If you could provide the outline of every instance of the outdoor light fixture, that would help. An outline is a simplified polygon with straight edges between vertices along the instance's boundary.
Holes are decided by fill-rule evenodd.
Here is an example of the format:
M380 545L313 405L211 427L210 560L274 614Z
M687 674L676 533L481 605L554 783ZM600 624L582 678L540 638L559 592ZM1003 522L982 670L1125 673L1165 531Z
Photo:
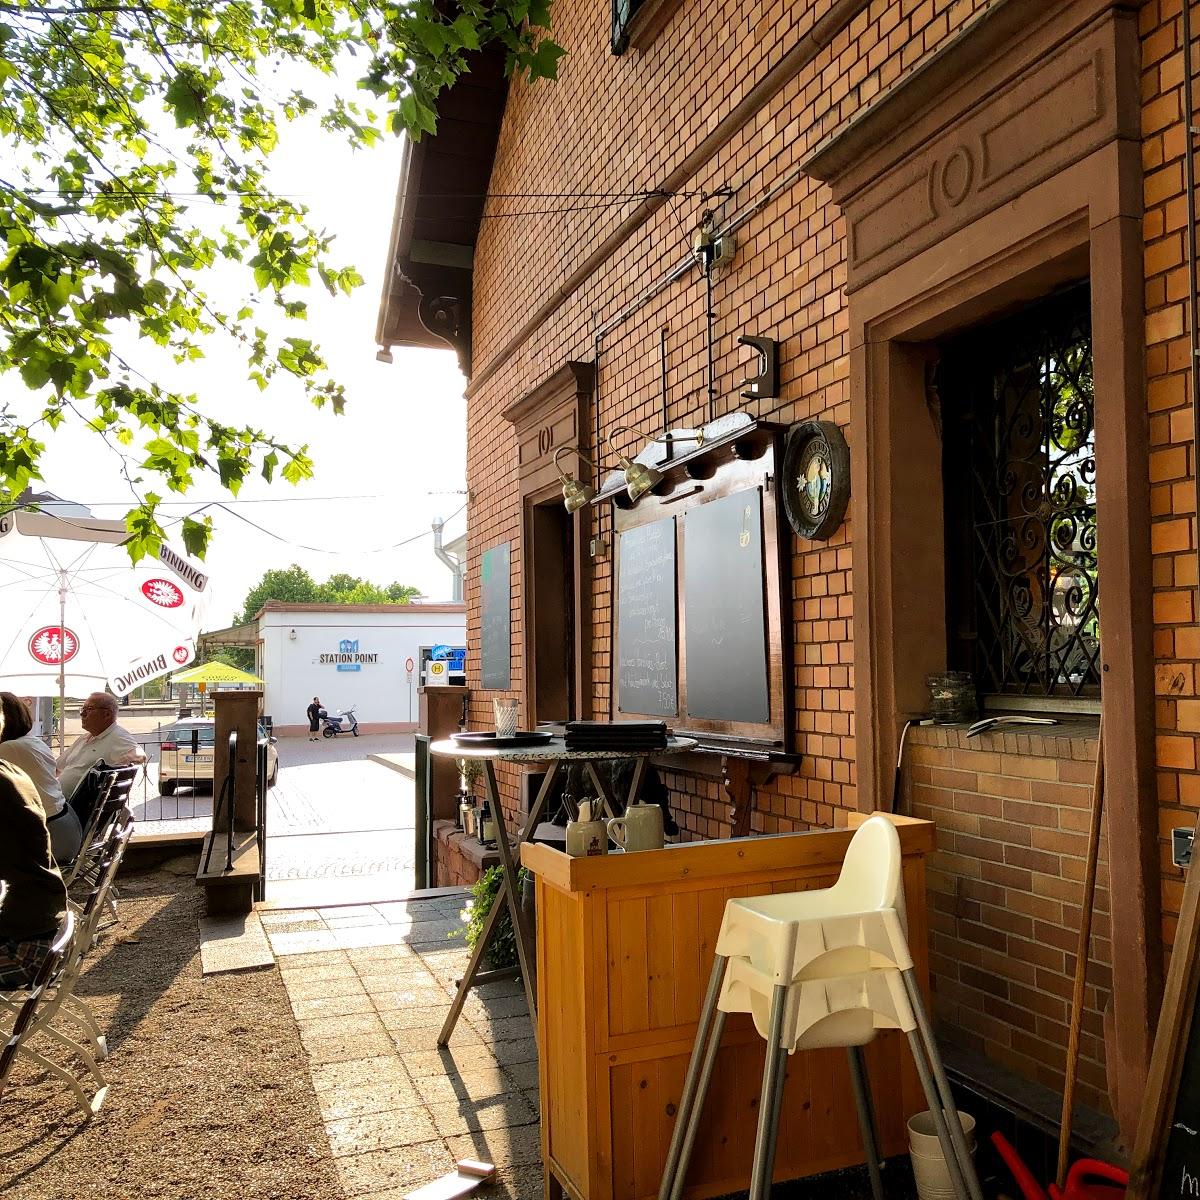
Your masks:
M595 488L566 473L559 464L559 455L572 449L580 459L597 471L596 465L581 452L578 446L572 445L561 446L554 452L553 462L561 480L564 504L568 513L574 513L594 498L596 492Z
M297 632L293 627L289 632L289 639L293 641L297 639Z
M631 502L635 502L663 480L663 472L644 464L632 461L618 450L611 439L619 432L647 433L637 427L621 425L616 427L605 439L609 445L617 454L619 465L625 474L626 492ZM650 435L652 441L664 441L670 446L676 441L691 441L702 447L705 439L703 432L677 434L671 431Z

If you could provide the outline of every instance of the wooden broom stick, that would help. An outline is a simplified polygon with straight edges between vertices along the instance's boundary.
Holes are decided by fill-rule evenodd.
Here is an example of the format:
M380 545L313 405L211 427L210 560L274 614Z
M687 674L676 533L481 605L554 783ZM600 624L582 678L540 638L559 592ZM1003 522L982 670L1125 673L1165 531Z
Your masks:
M1104 766L1103 719L1101 719L1097 742L1097 755L1094 774L1089 834L1070 1021L1065 1083L1060 1128L1056 1179L1060 1189L1064 1186L1068 1165L1075 1087L1077 1075L1080 1037L1090 951L1090 941L1102 819L1104 787Z

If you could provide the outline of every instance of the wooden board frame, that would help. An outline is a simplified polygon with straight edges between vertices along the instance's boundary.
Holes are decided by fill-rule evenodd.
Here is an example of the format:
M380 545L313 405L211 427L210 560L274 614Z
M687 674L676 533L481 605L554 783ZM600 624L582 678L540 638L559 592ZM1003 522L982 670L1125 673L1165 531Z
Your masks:
M666 476L662 484L631 507L618 501L614 506L614 525L617 533L673 516L676 522L678 716L667 722L680 733L699 738L702 749L792 753L794 738L790 605L787 594L790 571L791 534L785 519L778 483L785 428L775 423L755 422L737 430L735 434L659 467ZM681 582L684 577L686 549L683 514L702 503L756 487L761 489L769 719L761 724L694 718L687 711L686 618ZM612 696L618 695L618 654L612 653ZM661 714L620 713L623 719L662 719ZM619 644L621 619L614 603L613 619L614 641ZM619 593L619 554L614 559L613 597Z

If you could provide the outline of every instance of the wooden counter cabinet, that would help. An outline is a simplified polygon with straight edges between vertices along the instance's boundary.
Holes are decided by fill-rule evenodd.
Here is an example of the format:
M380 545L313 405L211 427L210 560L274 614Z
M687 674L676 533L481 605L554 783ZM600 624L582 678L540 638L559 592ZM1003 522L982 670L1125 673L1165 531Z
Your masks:
M852 831L834 830L720 842L690 843L642 853L573 859L544 844L524 844L522 862L536 877L541 1136L548 1200L562 1189L575 1200L649 1200L656 1196L725 904L731 897L826 887L837 877ZM748 1188L765 1046L745 1014L728 1019L688 1178L688 1197L717 1196ZM792 1179L864 1162L846 1056L840 1049L797 1053L789 1058L775 1172L776 1180ZM866 1050L883 1155L907 1150L905 1120L925 1106L905 1039L894 1031L879 1035ZM896 816L901 839L911 949L923 985L928 976L924 856L935 848L931 823Z

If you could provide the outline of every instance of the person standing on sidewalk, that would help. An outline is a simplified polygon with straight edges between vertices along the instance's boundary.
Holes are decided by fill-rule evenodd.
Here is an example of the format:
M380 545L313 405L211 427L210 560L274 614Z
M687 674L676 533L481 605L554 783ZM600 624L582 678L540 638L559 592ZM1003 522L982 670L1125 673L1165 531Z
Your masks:
M320 719L322 711L321 704L318 697L314 696L312 703L308 706L306 713L309 723L309 741L313 742L317 741L320 727Z

